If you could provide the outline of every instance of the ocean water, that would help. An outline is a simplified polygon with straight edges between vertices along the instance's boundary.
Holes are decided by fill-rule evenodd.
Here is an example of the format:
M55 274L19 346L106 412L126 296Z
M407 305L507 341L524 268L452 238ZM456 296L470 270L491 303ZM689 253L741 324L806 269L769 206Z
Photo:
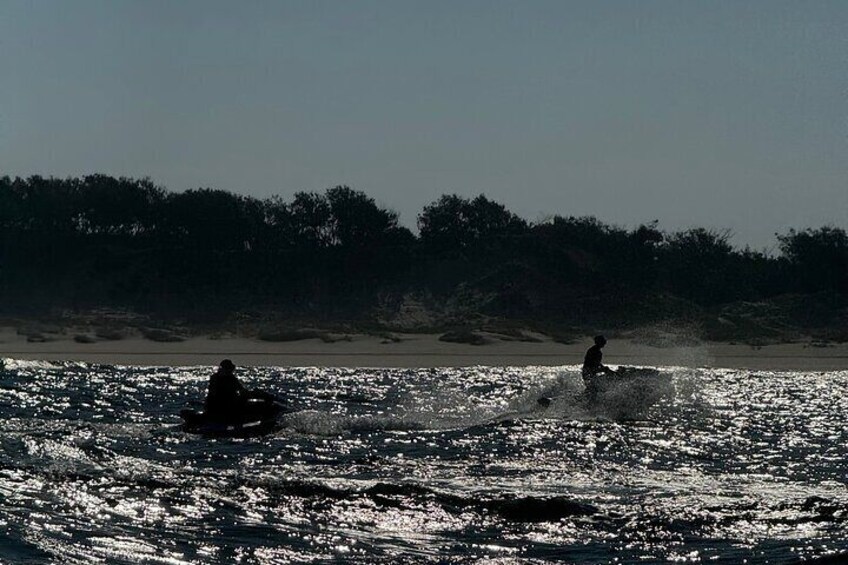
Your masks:
M622 385L591 404L583 400L577 367L489 367L433 369L253 368L238 371L246 386L268 389L288 405L281 430L263 438L212 439L184 433L179 426L178 410L199 405L210 367L135 367L5 360L0 376L0 563L286 563L341 562L374 563L787 563L848 550L848 399L848 371L821 373L735 371L662 367L672 385L654 388L644 383ZM555 397L549 408L538 406L539 396Z

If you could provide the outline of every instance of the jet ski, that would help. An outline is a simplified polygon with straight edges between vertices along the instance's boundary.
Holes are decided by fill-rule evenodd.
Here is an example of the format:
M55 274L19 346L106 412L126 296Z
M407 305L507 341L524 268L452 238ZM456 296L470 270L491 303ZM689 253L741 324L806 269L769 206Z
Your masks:
M639 382L646 384L657 384L655 385L671 383L671 375L662 375L659 370L651 368L642 368L622 366L612 373L601 373L591 376L583 377L588 391L593 389L602 392L614 387L624 384Z
M583 378L586 388L584 392L584 402L593 403L600 400L608 400L611 396L620 397L625 394L629 401L636 404L647 405L654 403L673 391L671 374L661 373L658 369L629 367L620 367L613 373L605 373Z
M586 387L582 395L583 401L587 403L595 402L604 396L615 391L625 389L637 400L654 402L667 393L672 385L672 378L670 374L665 374L656 369L621 366L613 373L601 373L583 378ZM538 405L545 408L551 405L555 397L542 397L537 400Z
M180 416L183 421L182 428L184 432L214 437L249 437L268 434L280 429L279 417L283 412L283 408L279 403L263 399L253 398L248 401L242 410L225 418L190 409L181 409Z

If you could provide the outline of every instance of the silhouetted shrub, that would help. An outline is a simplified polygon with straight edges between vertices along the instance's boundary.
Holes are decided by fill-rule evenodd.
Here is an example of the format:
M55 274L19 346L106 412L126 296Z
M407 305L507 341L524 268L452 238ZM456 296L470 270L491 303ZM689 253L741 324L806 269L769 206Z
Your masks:
M484 345L490 342L483 335L469 330L457 330L448 332L440 336L438 340L445 342L466 344L475 345Z

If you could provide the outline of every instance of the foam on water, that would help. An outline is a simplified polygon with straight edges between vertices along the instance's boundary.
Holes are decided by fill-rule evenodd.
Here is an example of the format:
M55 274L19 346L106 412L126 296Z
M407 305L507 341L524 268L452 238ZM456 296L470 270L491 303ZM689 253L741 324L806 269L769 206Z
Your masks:
M201 400L209 368L119 367L69 363L20 362L6 359L0 377L0 512L0 562L123 563L282 563L339 560L364 562L711 562L783 562L848 549L846 389L848 373L755 372L665 367L673 382L664 390L651 390L647 383L625 383L592 402L585 400L577 367L386 369L253 368L240 374L248 386L269 389L289 406L281 431L260 439L208 439L181 432L177 412ZM537 403L541 395L554 399L546 408Z

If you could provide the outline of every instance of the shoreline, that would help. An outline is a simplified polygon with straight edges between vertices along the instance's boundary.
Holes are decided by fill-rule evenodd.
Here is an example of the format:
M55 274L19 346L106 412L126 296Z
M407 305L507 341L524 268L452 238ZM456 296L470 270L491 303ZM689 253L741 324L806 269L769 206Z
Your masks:
M176 342L159 342L135 336L119 340L81 343L66 335L41 342L29 342L6 327L0 334L0 357L20 360L73 361L107 364L149 366L215 366L224 358L230 358L239 366L292 366L423 368L458 366L545 366L579 365L592 340L586 337L566 345L542 337L536 342L501 340L494 339L483 345L441 342L438 334L395 334L396 342L372 335L352 334L339 341L328 343L316 338L279 342L260 341L252 338L199 336ZM758 346L711 342L682 346L657 346L626 339L611 338L604 350L604 363L611 365L677 366L760 370L797 370L820 371L848 370L848 344L840 343L818 348L801 342Z

